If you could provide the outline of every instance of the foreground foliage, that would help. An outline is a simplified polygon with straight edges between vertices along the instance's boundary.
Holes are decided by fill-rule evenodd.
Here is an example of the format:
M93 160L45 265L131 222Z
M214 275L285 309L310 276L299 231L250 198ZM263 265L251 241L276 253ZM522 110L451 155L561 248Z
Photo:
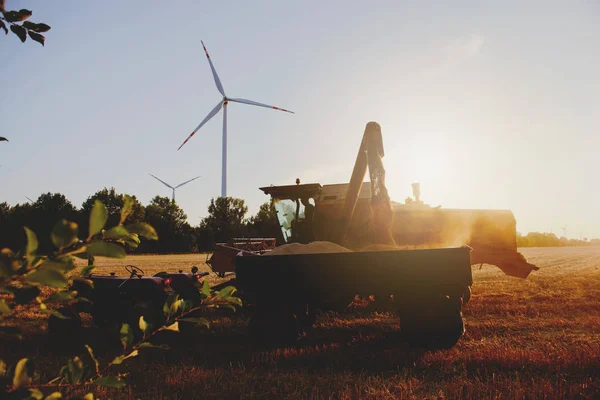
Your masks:
M194 336L184 336L170 344L172 350L145 349L149 352L127 361L127 388L96 388L96 395L104 399L192 399L196 398L325 399L345 398L380 399L595 399L600 396L600 314L600 247L525 249L524 255L542 268L525 280L508 277L489 265L474 269L473 297L464 310L467 326L466 334L453 349L428 353L408 348L400 335L397 315L357 310L346 314L320 313L311 335L293 346L282 348L256 347L248 337L247 320L238 314L233 318L212 318L211 330L201 330ZM26 318L32 325L30 332L20 341L10 341L0 348L0 357L14 365L22 355L35 356L37 369L42 374L56 370L54 357L46 355L40 330L35 325L39 315ZM173 258L165 256L131 256L131 261L148 271L166 269ZM100 360L111 361L117 352L94 343L95 356ZM198 255L178 256L171 269L197 262ZM102 272L109 272L122 261L103 260ZM84 388L63 388L63 396L85 394Z
M38 239L35 233L25 226L27 244L22 253L3 248L0 255L0 332L5 336L21 337L20 328L4 324L4 318L11 315L16 307L25 306L36 307L39 312L63 320L72 318L55 310L53 304L63 303L90 302L78 295L72 288L74 281L90 286L94 283L87 278L96 267L91 263L96 256L115 258L125 258L125 247L137 248L141 242L140 236L153 241L159 239L152 225L141 222L124 225L135 206L134 198L125 197L118 224L108 229L104 229L110 213L101 201L96 200L91 210L88 225L88 236L79 240L78 224L64 219L55 224L50 236L55 249L50 255L43 256L38 254ZM207 327L209 323L207 319L194 315L197 311L209 308L226 307L235 310L235 306L241 306L241 300L234 296L235 288L227 287L218 292L212 291L207 282L198 288L198 301L194 303L175 294L169 296L163 308L167 324L163 326L153 326L141 317L138 325L144 336L136 341L132 327L127 324L121 325L120 336L123 352L102 367L90 346L86 344L84 353L68 360L60 369L56 377L44 383L36 376L34 361L30 358L21 358L12 368L0 360L0 382L5 383L6 387L0 387L0 393L10 398L43 399L44 395L40 389L51 387L69 387L94 385L112 388L120 388L126 385L124 373L108 374L112 366L121 365L124 361L138 356L140 349L148 348L169 349L164 345L152 345L149 340L161 331L179 332L179 322ZM75 256L89 261L88 265L76 273ZM45 399L58 399L62 396L59 391L48 395ZM45 289L54 289L47 297L41 292ZM87 394L83 397L94 399L93 395Z
M19 38L24 43L28 37L44 46L45 38L42 34L50 30L52 28L48 25L43 23L35 23L28 20L32 15L32 11L26 9L14 10L13 11L5 9L5 0L0 0L0 12L3 14L0 17L0 29L4 30L4 31L7 36L9 30Z

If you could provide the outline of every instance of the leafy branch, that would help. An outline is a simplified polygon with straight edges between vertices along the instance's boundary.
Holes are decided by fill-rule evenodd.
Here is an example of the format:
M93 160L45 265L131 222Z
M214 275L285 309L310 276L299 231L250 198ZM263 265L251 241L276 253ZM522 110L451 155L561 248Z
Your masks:
M33 40L43 45L45 41L45 36L41 34L48 31L52 28L48 25L43 23L36 23L28 21L28 18L32 16L32 11L26 9L22 9L17 11L5 11L4 0L0 0L0 12L3 14L0 17L0 29L4 30L7 36L9 28L22 42L25 42L28 36Z
M0 253L0 293L4 294L0 300L0 329L4 327L2 323L4 317L12 313L14 304L27 304L36 301L40 310L60 319L68 318L57 311L51 310L40 296L40 287L48 287L61 290L53 293L47 298L47 302L87 301L69 288L74 281L80 281L92 286L92 281L85 279L95 267L91 264L83 268L78 275L69 274L75 267L73 256L91 260L96 256L119 258L125 257L125 246L136 248L140 243L140 236L153 240L158 240L157 232L147 223L137 223L123 226L133 208L133 199L126 196L118 225L109 229L104 229L108 216L108 211L102 202L96 200L90 214L88 236L83 240L78 239L78 225L63 219L56 224L51 234L52 243L58 249L49 256L37 255L38 241L34 232L24 227L28 242L23 253L15 253L8 249L2 249ZM4 393L17 398L44 399L41 388L82 387L93 385L114 388L120 388L126 385L124 373L113 376L105 375L111 367L138 356L141 349L148 348L169 349L164 345L158 346L151 343L151 339L160 331L179 332L179 323L210 327L207 318L192 316L197 312L213 308L228 308L234 310L242 304L240 299L234 296L236 289L230 286L218 291L213 291L205 280L202 285L196 284L197 293L190 299L181 298L176 292L168 296L163 307L164 323L154 325L141 316L137 324L144 336L134 344L134 333L132 327L126 323L121 326L120 337L124 352L101 368L91 346L85 345L86 352L69 360L61 369L57 377L45 383L33 383L34 369L33 360L26 358L19 360L12 375L12 384L7 387ZM0 360L0 379L8 376L6 364ZM48 400L62 398L58 391L44 398ZM88 394L83 399L94 399L93 395Z

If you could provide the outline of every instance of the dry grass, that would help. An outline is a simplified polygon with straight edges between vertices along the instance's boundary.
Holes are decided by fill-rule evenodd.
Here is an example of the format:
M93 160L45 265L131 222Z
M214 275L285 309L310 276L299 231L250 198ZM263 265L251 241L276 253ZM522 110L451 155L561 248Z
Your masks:
M365 312L342 315L328 313L320 315L313 333L290 348L268 349L256 347L247 337L247 322L243 317L215 320L211 331L171 342L172 351L145 355L129 362L129 386L121 390L98 391L98 397L119 399L263 398L271 399L302 398L453 399L457 398L514 399L597 399L600 395L600 248L523 249L526 258L542 267L526 280L507 277L494 267L485 266L482 270L474 269L473 298L464 311L467 322L467 334L452 350L425 353L407 348L400 338L398 320L394 314ZM49 353L44 344L40 315L31 314L28 318L39 323L36 330L19 343L3 341L0 345L0 358L13 362L20 356L34 356L43 377L48 377L71 351ZM204 270L205 255L172 256L134 256L124 260L153 273L162 270L189 270L193 264ZM86 340L96 347L100 358L105 362L119 350L108 345L91 330ZM98 263L106 273L121 264L103 260Z

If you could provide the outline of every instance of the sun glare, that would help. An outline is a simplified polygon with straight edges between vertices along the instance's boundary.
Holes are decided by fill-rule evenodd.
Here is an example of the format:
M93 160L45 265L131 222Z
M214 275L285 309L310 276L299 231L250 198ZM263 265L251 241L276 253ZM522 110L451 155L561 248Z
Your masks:
M387 184L393 200L402 203L406 197L412 195L411 183L417 182L421 183L423 198L426 202L436 206L446 198L446 193L456 179L457 173L457 166L450 156L452 149L448 143L420 140L403 150L401 146L395 146L387 151L384 161L387 172Z

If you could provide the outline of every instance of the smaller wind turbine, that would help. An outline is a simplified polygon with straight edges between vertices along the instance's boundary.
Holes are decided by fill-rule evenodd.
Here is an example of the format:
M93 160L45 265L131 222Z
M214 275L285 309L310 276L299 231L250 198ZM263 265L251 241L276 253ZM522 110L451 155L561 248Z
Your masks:
M150 175L168 187L172 189L172 201L175 202L175 190L180 187L197 179L201 177L202 176L198 176L182 183L174 187L165 182L157 177L151 174L148 175Z
M562 227L561 226L561 230L563 230L563 237L565 237L566 239L567 235L567 225L566 225Z

